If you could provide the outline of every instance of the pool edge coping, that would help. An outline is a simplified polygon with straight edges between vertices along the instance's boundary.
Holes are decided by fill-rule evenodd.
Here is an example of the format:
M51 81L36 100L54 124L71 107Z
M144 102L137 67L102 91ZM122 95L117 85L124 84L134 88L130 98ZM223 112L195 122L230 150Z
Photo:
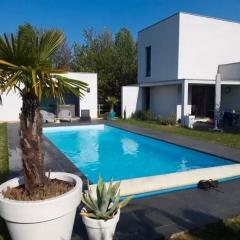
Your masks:
M182 172L171 173L159 175L150 176L137 178L122 180L121 181L120 191L120 195L123 196L135 195L154 192L159 191L163 191L178 188L181 190L181 188L197 184L201 180L211 179L218 180L222 180L226 179L233 178L240 176L240 164L239 163L235 164L228 165L203 168L190 170ZM97 184L90 185L93 193L97 191L96 190ZM120 181L114 181L115 183ZM106 183L109 185L109 182Z

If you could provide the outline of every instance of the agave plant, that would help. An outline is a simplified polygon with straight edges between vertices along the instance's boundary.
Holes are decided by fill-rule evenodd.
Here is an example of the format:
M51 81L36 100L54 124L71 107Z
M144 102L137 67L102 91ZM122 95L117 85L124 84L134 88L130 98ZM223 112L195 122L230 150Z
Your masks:
M86 216L90 218L97 219L107 220L112 219L119 209L127 205L129 201L130 201L132 197L131 196L127 197L123 200L121 200L120 195L120 186L121 182L118 182L114 184L112 180L107 188L106 182L105 184L100 176L97 184L96 193L96 195L91 191L89 186L87 192L83 193L82 200L85 206L81 212L80 214L83 216Z

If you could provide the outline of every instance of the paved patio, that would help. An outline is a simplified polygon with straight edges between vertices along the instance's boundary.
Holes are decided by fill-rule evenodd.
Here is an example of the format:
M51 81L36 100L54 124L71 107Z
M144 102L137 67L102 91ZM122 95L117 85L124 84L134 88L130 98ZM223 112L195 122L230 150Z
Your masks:
M148 240L168 237L174 233L184 231L191 229L198 228L209 223L215 222L221 219L231 217L240 214L240 178L220 184L219 190L204 191L197 189L193 189L163 194L140 199L133 200L126 208L122 210L121 218L116 231L115 239L148 239ZM110 125L122 128L128 130L173 143L178 144L240 162L240 150L234 149L190 139L185 137L144 129L136 127L117 124L113 122L104 122ZM85 183L87 178L57 149L45 138L44 143L46 170L51 169L55 171L64 171L74 173L81 176ZM13 175L19 174L21 167L19 156L20 153L18 141L18 124L8 124L8 129L10 160L10 167ZM85 230L78 212L77 214L72 240L82 240L87 239ZM90 124L102 123L102 121L97 121ZM74 124L78 125L81 123L71 123ZM60 125L70 125L67 123Z

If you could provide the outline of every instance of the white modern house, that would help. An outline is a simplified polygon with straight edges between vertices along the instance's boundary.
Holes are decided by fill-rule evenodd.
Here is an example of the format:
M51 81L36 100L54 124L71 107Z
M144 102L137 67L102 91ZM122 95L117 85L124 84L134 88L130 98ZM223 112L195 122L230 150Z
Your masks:
M93 119L97 118L98 114L97 111L98 99L97 74L92 73L69 72L65 74L60 74L63 76L71 79L80 80L88 84L87 92L84 93L84 97L81 99L77 97L72 94L66 94L65 99L65 104L64 102L65 107L73 109L73 117L81 117L82 110L89 110L90 117ZM18 93L14 92L10 92L8 95L4 94L2 96L2 105L0 105L0 121L19 121L19 115L22 104L22 101ZM41 109L57 114L59 107L65 108L59 105L56 101L44 100L41 103Z
M240 62L240 30L240 23L180 12L148 27L142 30L138 34L138 84L133 86L126 86L122 87L122 115L125 111L127 117L131 117L132 113L138 110L150 110L156 115L161 115L165 116L176 115L176 120L180 119L184 120L186 116L193 114L198 118L212 117L214 110L215 86L217 73L221 80L221 101L220 106L222 110L240 110Z

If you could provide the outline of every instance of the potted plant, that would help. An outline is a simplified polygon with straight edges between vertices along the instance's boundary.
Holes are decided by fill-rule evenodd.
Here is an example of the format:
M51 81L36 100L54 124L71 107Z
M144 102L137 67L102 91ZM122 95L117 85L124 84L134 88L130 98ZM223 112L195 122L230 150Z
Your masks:
M100 176L97 185L96 192L91 190L90 187L82 196L82 201L85 205L81 211L82 220L86 227L89 239L92 240L110 240L113 238L116 227L120 217L120 209L128 204L128 203L132 197L128 197L121 201L120 198L120 182L115 183L115 184L111 181L108 186L103 181Z
M54 68L51 59L64 42L64 36L62 32L58 30L53 30L39 31L28 24L19 27L16 35L13 34L0 36L0 93L12 91L17 91L22 99L22 107L20 115L20 125L19 132L20 138L21 156L23 168L23 177L15 178L0 185L0 216L6 221L12 240L60 240L58 239L70 240L76 211L77 207L80 202L80 196L82 189L82 182L80 178L72 174L64 173L53 173L46 175L44 165L44 154L42 148L42 124L39 106L42 98L54 99L63 102L64 98L64 93L72 93L81 97L83 93L79 90L85 90L87 86L83 82L69 79L56 75L64 72L64 70Z
M111 120L115 119L116 114L114 110L114 106L117 105L117 104L119 101L116 97L112 96L110 96L106 98L107 105L108 103L110 107L110 111L108 115L108 119L112 119Z

